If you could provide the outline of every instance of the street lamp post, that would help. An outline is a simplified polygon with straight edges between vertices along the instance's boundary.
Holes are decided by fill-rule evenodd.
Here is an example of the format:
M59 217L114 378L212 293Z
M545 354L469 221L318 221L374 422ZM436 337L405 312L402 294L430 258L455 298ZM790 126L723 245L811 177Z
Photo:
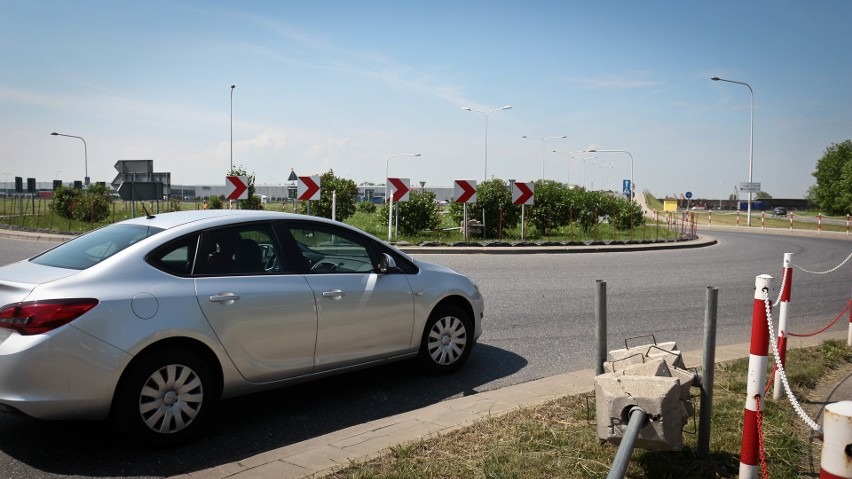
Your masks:
M544 178L545 155L546 147L546 141L550 139L564 139L568 137L564 135L560 136L538 137L530 137L525 135L521 138L528 139L536 139L542 141L542 172L541 179L543 184Z
M590 157L584 157L583 160L583 189L586 190L586 164L588 160L593 160L597 158L598 157L592 156Z
M484 174L483 181L487 181L487 163L488 141L488 117L493 113L498 111L511 109L513 107L511 105L507 105L502 107L491 110L487 112L483 112L479 110L473 109L469 107L463 107L460 109L467 111L480 113L484 116L485 120L485 127L484 164Z
M582 153L584 151L573 151L567 152L552 150L553 153L557 153L566 154L568 158L568 166L566 169L566 184L570 189L570 162L574 155L578 153Z
M73 135L61 134L63 133L52 132L51 135L56 136L61 136L80 139L84 145L84 187L88 189L89 181L90 181L87 168L87 146L85 141L83 137Z
M754 95L752 87L748 83L737 81L724 79L717 77L712 77L711 80L716 81L720 81L742 85L746 86L749 90L750 94L750 128L749 151L749 163L748 182L752 184L753 178L753 135L754 113ZM750 189L748 193L747 212L747 225L751 227L751 215L752 197L753 193Z
M389 162L391 158L398 157L403 157L410 156L415 157L419 157L422 155L419 153L415 154L401 154L391 155L387 158L386 163L385 186L385 202L389 201L388 200L388 180L387 182L389 172L388 167L389 169Z
M634 198L634 193L633 191L635 187L633 172L634 172L634 163L632 155L628 151L624 150L610 150L592 149L590 150L586 150L587 152L606 153L624 153L628 155L630 159L630 191L628 191L629 197L632 202Z
M229 174L233 174L233 93L236 86L234 83L230 87L230 167Z

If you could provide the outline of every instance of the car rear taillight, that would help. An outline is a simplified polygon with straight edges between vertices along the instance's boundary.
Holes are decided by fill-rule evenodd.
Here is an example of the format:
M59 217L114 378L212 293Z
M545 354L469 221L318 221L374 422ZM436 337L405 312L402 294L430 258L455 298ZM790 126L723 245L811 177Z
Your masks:
M99 301L93 298L75 298L73 299L63 299L23 302L10 304L0 307L0 328L12 329L22 335L32 335L45 333L68 323L79 317L97 305Z

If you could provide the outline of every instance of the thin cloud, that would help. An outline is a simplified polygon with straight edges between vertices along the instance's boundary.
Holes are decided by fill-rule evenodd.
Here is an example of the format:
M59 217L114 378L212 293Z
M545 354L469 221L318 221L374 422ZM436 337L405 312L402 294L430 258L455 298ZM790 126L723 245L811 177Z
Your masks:
M563 81L586 88L593 89L622 90L638 89L654 87L662 85L661 81L646 80L634 78L636 75L624 76L626 77L613 76L593 78L573 77L565 77Z

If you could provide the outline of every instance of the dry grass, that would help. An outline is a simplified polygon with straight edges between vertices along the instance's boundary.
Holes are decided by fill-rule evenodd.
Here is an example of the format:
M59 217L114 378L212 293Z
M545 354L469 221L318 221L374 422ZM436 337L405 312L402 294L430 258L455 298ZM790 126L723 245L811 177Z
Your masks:
M333 479L389 478L599 478L607 475L617 447L608 443L600 443L596 437L594 421L594 397L571 396L537 407L520 409L504 415L480 421L471 426L451 433L396 446L377 459L363 463L355 463L330 475ZM730 478L738 475L742 429L747 359L717 365L712 424L711 451L708 457L697 457L695 434L684 434L684 450L677 452L635 450L632 455L626 478ZM807 452L812 449L809 429L800 427L801 421L787 402L768 401L763 412L765 441L769 475L776 479L800 477L813 474L814 460ZM820 381L833 370L852 369L852 353L839 341L830 341L819 347L788 351L789 380L801 401ZM695 424L686 427L694 431Z

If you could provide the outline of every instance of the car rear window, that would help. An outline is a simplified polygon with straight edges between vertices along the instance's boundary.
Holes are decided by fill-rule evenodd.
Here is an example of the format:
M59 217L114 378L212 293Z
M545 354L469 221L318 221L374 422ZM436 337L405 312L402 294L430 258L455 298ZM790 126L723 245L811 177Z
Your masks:
M96 230L55 247L31 259L32 263L55 267L81 270L86 269L100 262L139 241L162 231L162 229L137 225L115 224Z

